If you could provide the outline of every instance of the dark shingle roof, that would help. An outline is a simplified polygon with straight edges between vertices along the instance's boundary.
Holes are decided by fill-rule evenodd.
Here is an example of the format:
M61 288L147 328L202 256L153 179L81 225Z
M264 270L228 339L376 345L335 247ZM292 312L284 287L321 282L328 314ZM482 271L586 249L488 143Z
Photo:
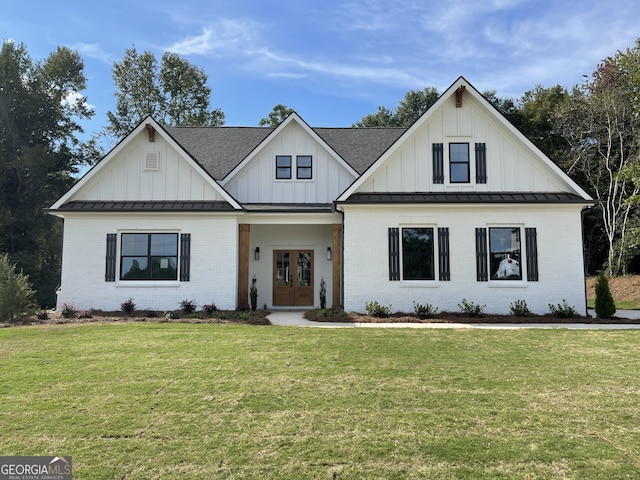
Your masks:
M458 193L446 192L448 193L355 193L342 203L351 204L365 204L402 203L409 204L436 203L440 204L445 203L521 203L585 203L585 199L575 194L563 192L488 192Z
M223 179L275 129L264 127L165 127L166 131L216 180ZM395 142L406 129L402 128L312 128L344 161L361 174Z
M55 211L70 212L85 211L107 211L130 212L169 212L178 211L182 212L191 211L233 211L234 209L228 202L224 201L72 201L64 204Z

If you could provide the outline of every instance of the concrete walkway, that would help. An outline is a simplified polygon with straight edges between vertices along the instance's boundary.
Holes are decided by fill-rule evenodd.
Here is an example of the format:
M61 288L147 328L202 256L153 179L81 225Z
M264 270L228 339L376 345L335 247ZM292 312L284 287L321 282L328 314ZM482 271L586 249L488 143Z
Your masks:
M533 323L511 324L467 323L355 323L321 322L310 321L303 318L304 311L277 310L270 313L267 317L272 324L278 326L292 326L326 328L452 328L501 329L535 328L558 329L598 329L617 330L640 329L640 324L596 324L574 323ZM623 318L635 319L640 317L640 311L617 311L616 316Z

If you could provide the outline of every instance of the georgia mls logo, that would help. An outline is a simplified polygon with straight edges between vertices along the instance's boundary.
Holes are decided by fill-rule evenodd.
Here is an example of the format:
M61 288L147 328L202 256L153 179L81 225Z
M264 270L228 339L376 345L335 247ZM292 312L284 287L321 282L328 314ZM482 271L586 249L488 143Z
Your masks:
M72 456L53 457L49 456L7 456L5 457L0 457L0 480L72 480Z

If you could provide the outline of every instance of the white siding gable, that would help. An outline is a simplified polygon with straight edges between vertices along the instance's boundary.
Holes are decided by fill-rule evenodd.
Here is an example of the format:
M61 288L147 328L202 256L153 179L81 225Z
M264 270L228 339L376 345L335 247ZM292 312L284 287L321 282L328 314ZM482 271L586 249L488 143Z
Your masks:
M342 201L355 192L397 193L405 192L572 192L586 199L590 197L505 119L467 82L462 77L449 88L430 110L426 113L357 181L340 197ZM449 161L449 147L450 143L466 143L469 147L469 159L470 181L466 183L454 183L450 181ZM486 144L487 183L476 182L475 144ZM444 183L433 183L433 146L437 143L443 144L443 159ZM462 85L466 86L461 106L456 106L456 89Z
M236 202L195 162L171 139L153 119L149 118L143 122L61 198L52 206L54 210L69 201L226 201L239 208ZM152 138L146 127L153 127Z
M221 184L239 203L332 203L356 178L355 172L338 157L323 141L294 114L293 118L286 121L235 170ZM302 155L310 155L312 159L312 179L298 179L296 173L296 158ZM276 179L276 158L279 154L291 156L291 179Z

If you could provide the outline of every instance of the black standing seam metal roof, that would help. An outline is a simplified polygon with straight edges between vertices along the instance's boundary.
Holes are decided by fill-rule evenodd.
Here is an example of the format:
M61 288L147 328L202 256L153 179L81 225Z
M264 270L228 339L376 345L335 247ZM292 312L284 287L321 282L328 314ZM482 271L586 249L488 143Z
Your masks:
M62 212L95 212L100 211L123 212L186 212L190 211L205 212L215 212L232 211L236 210L227 201L72 201L64 204L55 211Z
M352 195L346 200L340 203L349 204L391 204L432 203L436 204L453 203L465 203L469 204L488 203L586 203L585 199L575 194L564 192L472 192L468 193L452 192L436 193L357 193Z

